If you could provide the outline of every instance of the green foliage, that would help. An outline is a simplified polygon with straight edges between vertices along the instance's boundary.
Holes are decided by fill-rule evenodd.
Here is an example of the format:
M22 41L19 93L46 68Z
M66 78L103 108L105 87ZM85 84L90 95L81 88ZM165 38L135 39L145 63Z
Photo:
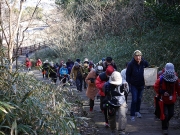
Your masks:
M151 7L153 11L155 16L161 21L166 22L170 22L176 24L180 24L180 7L179 5L175 5L171 6L166 4L150 4L146 3L146 6L150 7L150 9Z
M61 59L62 57L63 59L62 55L63 57L63 53L52 48L46 48L46 49L35 52L35 56L34 54L33 59L37 60L39 58L43 61L47 60L46 59L50 61L54 61L52 62L57 63L55 62L59 63Z
M56 85L50 84L36 80L33 74L19 73L17 71L11 72L5 68L1 68L0 71L0 100L1 98L0 105L0 130L2 134L33 134L37 135L52 134L77 134L77 121L80 119L78 115L75 114L76 113L78 114L76 107L81 107L81 105L75 101L80 100L78 96L69 89L64 89L61 87L57 87ZM74 113L72 118L72 111Z

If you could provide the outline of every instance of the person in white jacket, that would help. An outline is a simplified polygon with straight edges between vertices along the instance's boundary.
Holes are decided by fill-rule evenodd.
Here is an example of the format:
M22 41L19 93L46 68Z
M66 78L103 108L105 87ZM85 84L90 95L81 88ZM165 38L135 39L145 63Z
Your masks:
M126 70L128 65L128 61L125 65L127 67L125 68L121 71L122 81L121 89L126 89L124 95L125 93L126 104L127 102L127 98L129 91L129 86L126 80Z

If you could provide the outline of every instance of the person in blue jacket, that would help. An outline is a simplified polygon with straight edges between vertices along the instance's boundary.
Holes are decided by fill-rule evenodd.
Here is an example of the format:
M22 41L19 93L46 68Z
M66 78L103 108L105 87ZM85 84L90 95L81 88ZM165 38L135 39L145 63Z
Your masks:
M139 118L143 117L142 116L140 112L141 101L145 84L144 79L144 68L148 67L148 62L143 59L142 60L142 55L141 51L137 50L133 52L133 58L129 63L126 72L126 80L128 83L129 84L132 96L131 106L130 113L131 117L131 121L135 121L135 116Z
M64 86L68 78L68 70L65 63L64 63L62 67L61 67L59 71L60 77L63 78L59 81L62 81L63 85Z

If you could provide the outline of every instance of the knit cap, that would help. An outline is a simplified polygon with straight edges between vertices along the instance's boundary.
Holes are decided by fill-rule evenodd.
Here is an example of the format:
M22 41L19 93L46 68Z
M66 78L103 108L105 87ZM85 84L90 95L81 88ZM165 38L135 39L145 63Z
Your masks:
M110 65L109 65L106 70L105 73L106 71L106 75L111 76L112 72L113 74L114 68L114 67Z

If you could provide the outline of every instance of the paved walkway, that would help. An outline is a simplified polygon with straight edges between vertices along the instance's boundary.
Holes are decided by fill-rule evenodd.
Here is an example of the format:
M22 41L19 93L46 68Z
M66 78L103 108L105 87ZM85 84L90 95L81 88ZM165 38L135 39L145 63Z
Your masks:
M129 134L130 135L162 135L161 125L161 121L157 120L154 119L154 115L153 113L154 109L145 103L143 102L141 106L141 110L142 118L136 118L136 120L134 122L130 121L129 108L127 116L128 120L126 130ZM99 103L99 99L95 99L94 114L89 123L95 126L96 131L94 133L82 134L83 135L110 135L110 129L104 127L104 117L102 113L100 111ZM180 122L179 124L180 120L177 120L173 119L170 121L169 134L170 135L180 135ZM87 91L83 90L82 92L79 92L79 96L82 98L84 111L88 112L89 110L89 105L88 107L89 99L86 97L85 92ZM38 70L33 70L29 72L32 74L34 74L37 79L45 81L49 81L42 78L42 75L40 71ZM25 56L20 56L18 59L18 63L21 64L25 60ZM130 109L131 96L130 94L128 97L128 105ZM15 65L12 66L15 67Z

